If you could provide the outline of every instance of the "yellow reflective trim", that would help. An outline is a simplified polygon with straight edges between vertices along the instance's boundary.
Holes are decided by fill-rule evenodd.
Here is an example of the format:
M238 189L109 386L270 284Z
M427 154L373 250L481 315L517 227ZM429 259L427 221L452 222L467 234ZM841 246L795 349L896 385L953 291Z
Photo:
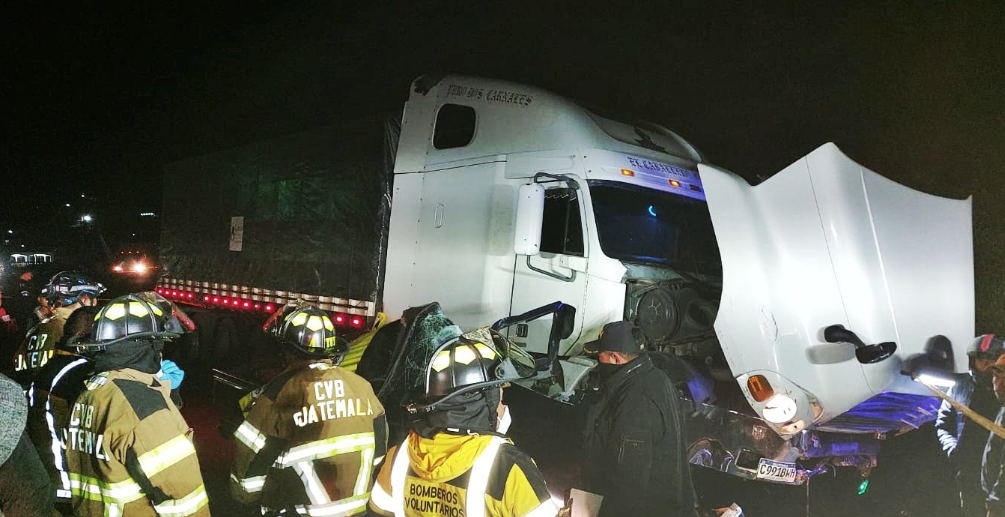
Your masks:
M306 443L292 448L277 458L275 464L276 468L285 468L303 461L322 459L337 455L370 449L372 452L375 447L375 434L371 432L365 432L324 439Z
M334 326L331 320L331 319L326 316L323 319L325 329L329 331L334 331Z
M467 365L477 359L477 355L473 349L469 346L460 346L455 349L454 356L454 360L459 363Z
M163 312L156 304L152 304L151 303L150 308L153 313L158 316L162 316Z
M295 326L303 326L309 316L304 312L299 312L291 319L290 323Z
M483 358L494 359L497 355L494 349L483 343L478 342L474 345L476 349Z
M104 317L111 320L116 320L126 315L126 309L124 303L116 303L107 307L104 313Z
M140 485L130 478L116 483L107 483L98 479L74 473L69 473L71 491L74 496L85 499L106 503L122 505L139 499L144 496Z
M180 435L139 456L138 460L141 468L147 477L151 477L189 456L195 454L195 450L192 444L185 435Z
M164 501L159 504L154 505L154 509L160 517L186 517L195 513L208 503L208 497L206 493L204 485L201 485L187 495L179 499Z
M431 364L431 368L436 372L440 372L446 368L450 365L450 357L448 351L440 351L433 360Z
M321 317L314 315L316 316L310 316L307 321L306 326L309 330L316 331L321 330L324 326L324 324Z
M150 311L141 303L137 302L129 302L128 305L128 310L129 314L139 317L143 317L149 315Z

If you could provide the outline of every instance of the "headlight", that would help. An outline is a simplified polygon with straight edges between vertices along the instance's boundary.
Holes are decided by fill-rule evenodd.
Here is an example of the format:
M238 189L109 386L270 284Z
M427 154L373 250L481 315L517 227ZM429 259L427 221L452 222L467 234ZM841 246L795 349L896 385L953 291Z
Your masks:
M763 418L771 423L779 424L789 422L796 415L797 409L797 404L792 398L784 394L776 394L766 402L762 412Z
M147 271L147 267L144 263L140 262L134 262L131 268L133 272L139 273L143 273Z

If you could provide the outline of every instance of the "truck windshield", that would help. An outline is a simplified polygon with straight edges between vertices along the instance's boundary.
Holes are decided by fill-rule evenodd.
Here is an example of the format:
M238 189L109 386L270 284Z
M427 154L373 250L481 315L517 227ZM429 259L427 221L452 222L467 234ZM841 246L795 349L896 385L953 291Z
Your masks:
M590 181L589 185L600 243L604 253L609 257L628 262L657 263L681 271L721 277L721 261L706 202L655 190L608 181Z

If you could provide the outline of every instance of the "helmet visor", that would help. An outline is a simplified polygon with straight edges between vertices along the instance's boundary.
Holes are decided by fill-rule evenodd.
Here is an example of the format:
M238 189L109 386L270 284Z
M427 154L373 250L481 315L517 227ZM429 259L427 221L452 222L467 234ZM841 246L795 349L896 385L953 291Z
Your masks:
M523 379L533 376L537 371L535 359L523 349L507 338L495 331L489 330L494 344L502 359L500 367L503 373L502 377L508 381Z
M185 333L191 332L196 329L196 325L192 319L180 308L173 302L165 298L154 291L138 292L136 296L149 303L158 305L163 310L170 313L180 323L182 328Z

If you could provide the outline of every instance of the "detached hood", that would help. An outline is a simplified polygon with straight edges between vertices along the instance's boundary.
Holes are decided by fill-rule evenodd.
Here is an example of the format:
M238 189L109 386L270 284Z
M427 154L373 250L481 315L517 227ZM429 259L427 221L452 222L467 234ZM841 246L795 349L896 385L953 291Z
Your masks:
M754 188L732 173L710 166L698 165L723 263L723 294L715 329L733 373L746 393L747 376L766 371L782 377L783 391L805 392L793 397L801 406L797 418L820 424L885 391L932 395L922 386L899 373L903 361L943 336L951 342L957 372L967 370L966 348L974 335L974 289L970 199L952 200L918 192L884 178L849 159L833 143L827 143ZM868 344L892 341L898 345L897 354L881 363L862 365L853 356L829 353L822 329L840 323ZM761 411L748 394L752 407Z

